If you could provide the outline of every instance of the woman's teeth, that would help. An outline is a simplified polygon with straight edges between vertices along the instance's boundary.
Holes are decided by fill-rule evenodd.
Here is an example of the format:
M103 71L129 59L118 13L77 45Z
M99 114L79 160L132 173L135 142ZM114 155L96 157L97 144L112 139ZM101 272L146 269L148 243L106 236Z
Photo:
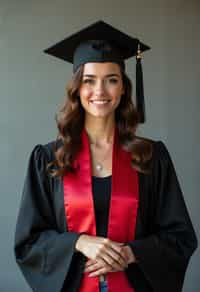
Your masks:
M90 102L94 103L92 104L105 104L109 102L109 100L95 100Z

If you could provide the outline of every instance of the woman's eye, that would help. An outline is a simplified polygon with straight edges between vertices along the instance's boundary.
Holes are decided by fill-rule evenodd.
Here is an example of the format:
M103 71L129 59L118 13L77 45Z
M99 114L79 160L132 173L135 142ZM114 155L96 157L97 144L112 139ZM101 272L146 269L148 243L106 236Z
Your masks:
M113 78L105 80L104 81L105 85L106 83L110 83L114 84L118 83L118 79ZM94 85L95 84L95 80L93 79L87 79L83 80L83 83L86 84Z
M94 80L92 79L87 79L83 80L83 83L87 83L92 84L94 83Z
M118 81L118 79L111 78L110 80L109 78L109 82L112 83L117 83Z

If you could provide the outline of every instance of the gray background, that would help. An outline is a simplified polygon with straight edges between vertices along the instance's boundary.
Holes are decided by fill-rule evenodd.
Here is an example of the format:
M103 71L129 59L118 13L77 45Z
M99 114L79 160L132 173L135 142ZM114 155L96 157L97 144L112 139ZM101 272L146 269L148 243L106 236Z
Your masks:
M101 1L77 0L70 1L64 0L36 0L32 1L18 0L12 1L0 0L0 131L1 135L0 152L1 169L0 180L1 187L0 222L1 226L0 255L0 292L18 291L22 292L30 291L14 261L13 248L14 232L28 156L35 144L48 142L56 137L55 114L64 97L66 83L69 79L73 68L64 62L43 54L42 50L65 37L69 34L99 19L106 21L131 35L135 35L152 47L151 51L146 52L143 62L148 123L140 127L138 133L147 137L165 142L171 154L190 214L196 231L199 237L199 213L200 159L199 150L200 136L199 132L200 118L199 112L200 104L199 66L200 62L199 52L200 46L199 30L200 26L200 0L153 0L126 0ZM199 280L200 258L198 249L192 258L185 278L184 291L198 292L200 288ZM135 60L128 61L127 68L128 73L134 83Z

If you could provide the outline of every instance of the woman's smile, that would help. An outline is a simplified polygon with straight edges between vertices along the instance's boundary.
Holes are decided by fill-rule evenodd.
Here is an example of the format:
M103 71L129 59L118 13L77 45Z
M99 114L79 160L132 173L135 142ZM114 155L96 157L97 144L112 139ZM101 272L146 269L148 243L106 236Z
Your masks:
M101 108L104 107L109 104L111 100L109 99L94 99L96 100L91 100L88 102L94 106L99 107Z

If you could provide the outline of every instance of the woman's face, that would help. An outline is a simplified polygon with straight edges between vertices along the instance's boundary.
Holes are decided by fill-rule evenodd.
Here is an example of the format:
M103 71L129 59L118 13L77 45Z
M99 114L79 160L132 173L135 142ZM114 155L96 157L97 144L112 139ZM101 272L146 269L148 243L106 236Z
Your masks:
M83 74L81 85L79 90L80 100L83 107L87 115L100 118L108 117L109 115L113 115L115 110L120 102L121 96L124 92L122 77L119 65L115 63L108 62L104 63L87 63L84 65Z

